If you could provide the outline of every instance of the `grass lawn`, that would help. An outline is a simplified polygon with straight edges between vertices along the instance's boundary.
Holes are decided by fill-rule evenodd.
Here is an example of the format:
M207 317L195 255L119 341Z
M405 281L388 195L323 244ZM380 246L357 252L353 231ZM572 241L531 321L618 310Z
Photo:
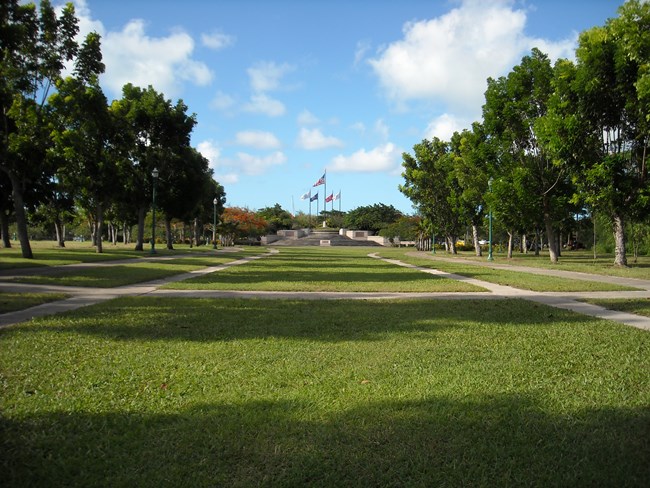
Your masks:
M106 264L102 266L72 269L64 267L59 268L54 271L50 270L46 273L15 278L15 282L50 285L75 286L109 288L150 281L188 272L210 266L217 266L237 259L251 253L229 253L210 256L193 256L161 261L134 262L133 264L113 265Z
M456 262L443 260L427 259L428 253L422 253L421 258L408 255L416 251L412 249L398 248L388 248L377 251L380 256L400 260L404 262L424 267L433 268L443 271L502 285L539 292L556 291L563 292L586 291L612 291L635 290L635 288L623 286L605 282L607 278L603 277L604 282L599 282L540 275L500 269L496 269L483 265L473 264L461 261ZM442 255L447 258L451 255ZM464 259L464 255L458 257Z
M128 245L103 243L103 253L98 254L89 242L74 242L66 241L66 248L59 248L53 241L30 241L35 259L22 259L19 242L12 242L12 248L0 248L0 270L19 268L50 266L56 266L89 262L97 262L126 259L143 258L150 257L149 245L145 246L145 251L135 251L133 243ZM175 250L166 250L164 243L156 246L156 256L173 256L179 254L194 253L201 254L214 252L210 246L200 246L191 248L187 245L175 245Z
M650 333L520 300L486 301L292 301L131 297L0 330L0 475L4 486L488 486L649 486L650 480Z
M66 294L56 293L10 293L0 292L0 313L6 313L33 307L41 304L66 298Z
M538 257L533 253L525 254L514 251L512 259L508 259L505 252L498 252L494 250L493 255L495 264L524 266L554 269L624 277L644 279L650 279L650 256L639 256L637 264L633 262L633 256L628 253L628 268L613 266L614 254L600 254L594 259L592 251L582 250L563 250L557 264L551 264L547 250L542 251ZM481 257L477 257L473 251L460 251L456 257L465 260L469 260L486 263L487 251ZM455 256L447 253L442 249L437 248L436 255L452 258Z
M589 303L595 304L611 310L626 312L650 317L650 299L590 299L585 301Z
M167 285L164 288L187 289L290 291L393 292L480 292L486 290L470 284L426 274L410 269L403 268L366 256L373 248L297 248L281 248L278 254L241 266Z

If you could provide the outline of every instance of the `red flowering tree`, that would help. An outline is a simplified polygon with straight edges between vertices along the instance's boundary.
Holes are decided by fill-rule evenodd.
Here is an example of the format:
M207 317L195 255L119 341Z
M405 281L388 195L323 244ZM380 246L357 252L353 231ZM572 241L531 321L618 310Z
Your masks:
M219 226L220 239L222 246L233 245L236 238L258 237L264 233L268 227L266 220L259 216L254 212L246 208L234 207L226 207L221 217L221 222Z

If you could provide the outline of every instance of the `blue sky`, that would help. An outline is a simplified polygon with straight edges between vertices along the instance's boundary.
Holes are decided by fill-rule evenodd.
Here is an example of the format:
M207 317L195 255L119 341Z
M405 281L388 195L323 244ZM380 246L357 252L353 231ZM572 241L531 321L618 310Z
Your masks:
M109 100L120 98L124 83L153 87L175 102L180 97L198 119L191 143L209 159L216 178L226 189L227 205L255 210L278 203L286 210L309 212L309 202L299 197L310 190L319 194L322 211L325 188L311 186L327 170L327 194L342 192L334 208L345 211L380 202L413 214L410 202L397 190L401 181L401 155L423 139L435 136L446 139L480 119L487 77L504 75L536 46L552 58L573 57L578 33L614 17L622 1L612 0L347 0L76 0L83 35L94 29L101 35L106 72L100 80Z

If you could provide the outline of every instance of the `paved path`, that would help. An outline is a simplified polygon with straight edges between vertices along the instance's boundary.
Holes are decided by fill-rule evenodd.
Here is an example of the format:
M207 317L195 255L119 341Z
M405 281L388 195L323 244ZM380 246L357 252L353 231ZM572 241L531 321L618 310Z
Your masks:
M631 279L545 269L489 263L490 267L575 279L613 283L638 288L638 291L604 292L547 292L543 293L528 291L409 264L397 260L381 258L375 253L368 255L373 258L381 259L392 264L416 269L422 272L467 282L485 288L487 292L455 293L399 293L381 292L369 293L347 292L275 292L253 291L179 290L159 289L162 285L233 267L280 252L273 248L266 254L242 258L228 263L145 283L108 289L38 285L7 282L13 277L36 273L34 268L23 270L15 269L8 272L0 272L0 291L11 292L59 292L67 294L71 298L44 304L24 310L0 315L0 327L30 320L35 317L53 314L86 306L121 296L132 296L143 295L165 297L248 298L289 299L486 299L520 298L591 316L619 322L642 329L650 331L650 318L612 310L579 301L586 298L625 298L650 299L650 280ZM66 269L94 266L108 266L143 260L170 259L165 257L152 257L131 260L65 265ZM481 264L474 261L467 261L472 264ZM38 274L44 274L41 267Z

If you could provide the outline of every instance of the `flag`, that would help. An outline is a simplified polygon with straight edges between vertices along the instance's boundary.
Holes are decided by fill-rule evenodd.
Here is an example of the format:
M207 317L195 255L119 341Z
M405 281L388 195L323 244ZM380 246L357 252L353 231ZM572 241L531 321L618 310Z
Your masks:
M330 193L330 197L329 195L325 200L326 203L331 202L333 201L334 197L333 192L331 195Z
M311 198L311 190L310 190L299 198L302 200L305 200Z
M341 196L341 191L339 191L338 194L333 197L333 201L335 201L340 200Z
M318 193L317 193L310 198L310 202L314 201L318 199Z
M314 187L325 184L325 179L326 177L325 172L322 177L317 180L316 183L313 184L313 188Z

